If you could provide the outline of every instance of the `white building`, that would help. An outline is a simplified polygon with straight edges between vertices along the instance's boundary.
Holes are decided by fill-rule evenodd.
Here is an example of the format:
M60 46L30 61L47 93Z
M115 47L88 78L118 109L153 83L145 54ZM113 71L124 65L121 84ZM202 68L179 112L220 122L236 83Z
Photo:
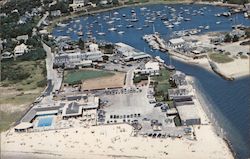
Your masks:
M76 11L81 8L85 6L85 0L73 0L73 3L69 5L69 6L73 8L74 11Z
M23 55L24 53L28 51L28 49L26 45L22 43L21 45L17 45L14 49L14 52L16 57L19 56Z
M160 70L159 63L157 62L152 62L150 61L146 63L145 66L146 70L148 71L150 75L159 75L160 74Z
M122 54L124 57L125 55L125 61L135 60L144 59L142 58L147 58L151 57L151 56L143 52L139 51L132 47L126 44L122 43L115 43L115 46L117 53Z
M97 44L96 44L93 43L89 45L89 48L90 52L94 52L99 50L99 48Z
M161 74L160 73L160 67L158 62L154 62L150 61L145 64L145 68L143 69L136 69L135 72L136 73L144 74L153 76Z
M180 48L184 46L185 40L181 38L175 38L177 39L173 39L169 40L168 45L170 48L175 49Z
M61 16L61 11L59 10L53 10L55 11L51 11L50 15L51 13L51 16L56 17L57 16Z
M17 40L19 41L24 40L25 43L28 39L29 38L28 35L20 35L22 36L17 36L16 39Z
M55 67L68 66L73 66L71 67L80 66L90 66L92 63L92 61L103 61L103 57L102 59L103 53L100 51L95 51L91 52L87 52L81 53L83 52L68 53L64 53L56 55L54 61L54 65Z

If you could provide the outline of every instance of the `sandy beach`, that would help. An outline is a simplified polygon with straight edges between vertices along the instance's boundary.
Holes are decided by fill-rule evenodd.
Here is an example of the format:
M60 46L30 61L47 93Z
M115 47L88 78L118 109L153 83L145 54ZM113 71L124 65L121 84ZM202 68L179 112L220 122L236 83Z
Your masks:
M144 137L134 137L130 136L132 132L132 127L128 125L123 124L117 125L98 126L90 128L72 128L64 130L29 133L20 133L20 134L10 131L7 137L5 132L1 134L2 139L1 143L2 151L1 157L4 159L15 154L23 157L28 156L31 154L41 154L43 158L167 158L165 157L174 158L183 158L184 155L187 158L223 158L228 159L233 158L223 140L214 133L211 125L194 126L194 128L197 135L197 141L189 140L184 138L178 139L173 139L169 138L165 139L156 139Z

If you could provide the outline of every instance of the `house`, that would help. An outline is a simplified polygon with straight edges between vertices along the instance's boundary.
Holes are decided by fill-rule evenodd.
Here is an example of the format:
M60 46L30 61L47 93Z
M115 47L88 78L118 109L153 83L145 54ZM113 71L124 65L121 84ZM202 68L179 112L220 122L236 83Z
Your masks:
M245 3L245 8L247 12L250 12L250 3L246 4Z
M16 23L19 24L26 24L27 20L28 20L25 16L21 16L18 22Z
M187 86L188 82L187 84L186 75L185 74L179 71L176 71L170 78L170 82L171 82L177 86L179 88L181 88L183 86Z
M26 45L22 43L23 44L17 45L14 49L14 53L16 57L19 56L23 55L24 53L28 51L28 49Z
M232 36L243 37L245 35L245 31L244 30L236 29L234 31L233 29L230 33L231 36L234 37Z
M16 39L18 41L24 40L25 44L28 39L29 38L28 35L20 35L22 36L17 36Z
M73 0L73 3L68 6L71 7L72 7L74 11L76 11L81 8L85 6L85 0Z
M160 70L159 63L157 62L152 62L150 61L146 63L145 66L146 70L148 70L149 74L152 75L159 75L160 74Z
M185 40L181 38L178 38L174 39L170 39L168 43L168 46L173 49L175 49L180 48L184 46Z
M90 52L98 51L99 49L98 45L93 43L89 45L89 48Z
M154 62L150 61L145 64L145 68L141 69L136 69L135 72L136 73L144 74L153 76L155 75L159 75L160 73L160 67L158 62Z
M182 88L178 89L180 88L177 88L173 89L168 89L168 98L171 100L183 98L192 97L192 94L191 96L190 91L187 90L189 89Z
M55 11L51 11L50 14L52 17L62 16L61 15L61 11L59 10L53 10Z

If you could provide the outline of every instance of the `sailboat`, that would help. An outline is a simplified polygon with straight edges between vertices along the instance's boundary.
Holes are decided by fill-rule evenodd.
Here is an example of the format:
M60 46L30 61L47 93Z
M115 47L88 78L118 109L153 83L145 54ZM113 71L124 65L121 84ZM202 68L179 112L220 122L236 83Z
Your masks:
M166 68L169 70L175 70L175 66L173 65L172 64L171 55L169 53L169 65L166 65Z
M105 31L104 33L103 30L103 26L101 24L101 32L96 33L101 36L106 35Z
M137 22L138 20L136 17L136 13L133 13L132 15L132 19L129 21L133 22Z

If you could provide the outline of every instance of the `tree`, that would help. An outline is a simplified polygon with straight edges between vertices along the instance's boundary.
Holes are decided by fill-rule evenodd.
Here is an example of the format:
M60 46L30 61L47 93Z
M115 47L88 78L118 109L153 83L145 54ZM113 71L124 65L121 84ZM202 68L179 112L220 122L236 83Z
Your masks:
M235 42L239 41L239 37L236 35L235 34L232 40L234 42Z
M232 37L228 34L226 34L224 40L224 42L231 42L232 41Z
M84 50L85 46L85 44L83 40L81 39L83 38L79 38L78 45L81 50Z

